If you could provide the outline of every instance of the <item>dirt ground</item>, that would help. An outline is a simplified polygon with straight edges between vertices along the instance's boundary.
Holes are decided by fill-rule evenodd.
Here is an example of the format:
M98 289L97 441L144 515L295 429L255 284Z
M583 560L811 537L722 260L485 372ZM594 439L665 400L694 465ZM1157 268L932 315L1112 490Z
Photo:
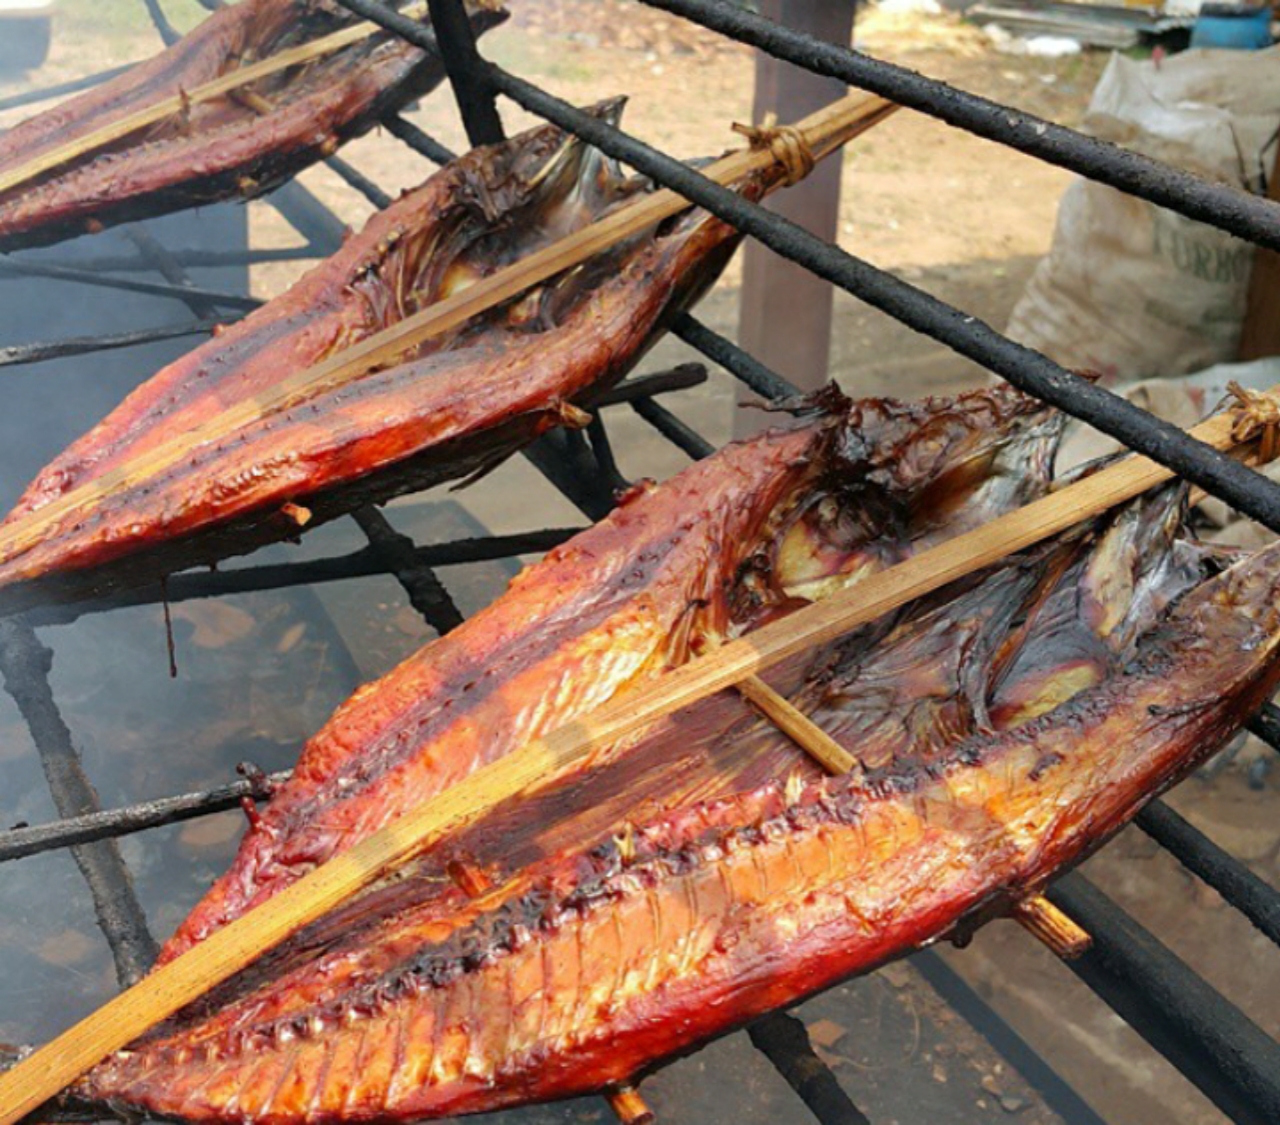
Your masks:
M1000 328L1036 262L1050 244L1057 204L1069 174L909 112L902 112L847 151L839 231L841 245ZM681 157L715 153L733 141L728 125L751 117L753 62L750 52L626 0L510 0L515 18L486 38L484 50L493 59L576 104L627 93L626 129ZM1226 1119L1041 947L1012 925L996 924L983 931L969 948L945 956L1112 1123L1132 1125L1161 1121L1206 1125ZM1280 982L1270 944L1138 831L1131 829L1086 867L1087 874L1275 1037L1280 1034ZM860 17L856 42L871 53L1055 121L1076 125L1107 58L1102 52L1051 60L998 54L978 31L950 15L894 15L873 11ZM848 393L909 395L955 390L986 378L974 366L840 293L837 298L832 373ZM1243 770L1227 769L1191 780L1169 802L1269 882L1280 878L1280 838L1272 789L1251 789ZM66 0L67 18L39 80L50 83L153 51L155 37L129 6ZM496 533L579 522L581 517L549 489L505 468L463 495L471 515ZM431 168L387 136L370 136L347 147L343 156L388 189L410 188ZM624 472L662 477L682 467L683 459L627 412L618 411L614 430ZM733 407L729 381L717 377L666 402L717 443L729 437ZM356 228L372 208L328 170L317 168L302 179ZM455 150L466 146L456 111L447 96L436 93L408 116ZM705 321L734 336L740 274L736 264L699 310ZM289 245L297 238L267 204L250 207L252 241L257 246ZM254 269L254 293L269 297L284 290L302 267L277 263ZM694 358L677 343L658 348L651 367ZM195 21L199 7L187 0L169 5L182 28ZM503 117L512 132L528 120L508 104ZM0 84L0 95L21 88L25 80ZM403 645L420 640L410 622Z

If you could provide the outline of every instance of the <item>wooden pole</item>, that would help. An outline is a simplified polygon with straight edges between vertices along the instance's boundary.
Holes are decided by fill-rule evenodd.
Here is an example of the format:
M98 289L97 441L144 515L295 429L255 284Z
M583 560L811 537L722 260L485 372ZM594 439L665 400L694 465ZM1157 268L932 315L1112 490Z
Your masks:
M1261 247L1255 247L1238 355L1241 361L1280 355L1280 252ZM1280 144L1278 144L1268 188L1268 198L1280 201Z
M475 820L499 802L534 791L558 775L605 762L619 742L666 715L737 684L783 660L830 641L905 604L1126 501L1173 477L1170 471L1142 457L1133 455L1067 487L930 549L699 658L484 767L316 869L150 974L0 1077L0 1125L12 1125L102 1060L396 867ZM1222 450L1233 446L1242 430L1238 413L1218 416L1192 429L1192 436Z
M828 379L834 288L802 267L751 239L743 249L743 272L738 337L742 347L805 391L818 389ZM817 74L757 51L753 119L758 122L774 112L780 121L796 120L848 92L840 80ZM817 170L803 184L769 202L768 207L829 242L836 241L843 162L836 159ZM784 26L842 46L851 42L856 0L761 0L760 13ZM749 436L770 423L760 411L736 409L733 430L737 437ZM738 404L761 401L744 387L738 387Z

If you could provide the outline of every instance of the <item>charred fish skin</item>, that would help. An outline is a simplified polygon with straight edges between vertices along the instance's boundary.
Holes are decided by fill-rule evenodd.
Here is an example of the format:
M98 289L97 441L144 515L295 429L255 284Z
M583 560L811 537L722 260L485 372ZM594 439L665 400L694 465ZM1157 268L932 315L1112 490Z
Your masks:
M712 806L685 809L639 829L626 849L613 843L551 860L530 875L531 888L443 934L430 932L393 967L333 1002L207 1034L190 1028L146 1041L94 1070L79 1092L193 1120L245 1119L284 1125L357 1119L401 1120L483 1110L597 1090L703 1040L926 943L1002 903L1016 902L1117 831L1140 807L1222 744L1280 680L1280 548L1271 548L1192 591L1143 640L1130 668L1015 729L966 739L929 767L891 767L860 778L822 779L793 792L778 784Z
M300 68L246 87L246 92L194 106L185 118L162 122L140 137L127 138L0 196L0 251L41 246L124 222L234 198L251 198L270 190L374 126L382 117L434 88L445 77L441 59L398 39L379 35ZM256 52L264 54L338 29L348 21L317 0L245 0L214 13L195 30L150 61L9 131L0 143L0 170L15 167L157 101L213 80ZM469 13L477 35L501 23L507 15L490 4L472 4Z
M729 636L743 575L755 576L762 547L814 510L814 496L851 488L860 499L869 495L868 478L881 482L877 509L894 511L893 525L840 524L842 539L823 527L826 564L860 573L867 544L906 538L897 553L909 553L911 535L934 532L934 484L958 462L977 456L992 464L992 449L1018 450L1027 464L1048 463L1058 430L1051 411L1014 392L984 391L918 406L826 400L816 414L692 466L663 486L641 492L600 524L569 541L522 574L493 606L429 645L381 680L360 690L305 747L293 777L250 831L232 868L190 916L161 954L168 959L326 858L375 830L403 810L534 737L608 701L619 691L687 661L692 636ZM917 432L935 448L942 434L953 458L917 457L918 475L880 471L894 451L909 458ZM1010 496L991 496L976 477L965 484L980 509L994 515ZM747 612L754 614L773 595L763 586ZM962 496L947 495L954 513L969 512ZM850 452L849 438L856 431L863 453Z

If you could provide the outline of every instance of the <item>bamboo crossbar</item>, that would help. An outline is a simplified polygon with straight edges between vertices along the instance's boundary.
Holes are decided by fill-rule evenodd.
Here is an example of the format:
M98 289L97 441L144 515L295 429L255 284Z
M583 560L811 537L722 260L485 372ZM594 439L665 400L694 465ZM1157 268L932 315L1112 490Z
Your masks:
M735 685L738 692L762 712L770 722L790 738L829 772L836 775L850 772L858 766L857 760L831 736L785 698L757 676L748 676Z
M858 760L817 724L757 676L748 676L735 685L738 692L760 710L767 719L832 775L844 775L860 767ZM1058 956L1067 960L1077 959L1091 948L1092 937L1068 916L1042 895L1036 895L1017 904L1011 912L1011 917ZM1264 434L1260 440L1261 446L1276 440Z
M7 172L0 173L0 193L7 192L41 175L169 118L186 114L191 107L213 100L258 80L338 51L381 32L382 28L371 22L363 21L351 26L236 69L191 89L155 102L38 156ZM404 13L416 18L426 12L426 4L419 4Z
M225 409L199 425L77 487L0 530L0 560L9 560L44 539L59 520L102 496L137 483L182 461L203 438L220 436L360 378L371 370L401 361L426 340L447 331L691 206L676 192L663 188L552 244L308 368L295 372L251 399ZM898 107L876 96L852 93L796 124L816 161L890 116ZM722 186L778 163L778 158L765 146L732 152L701 171Z
M901 606L1126 501L1171 478L1173 473L1143 457L1134 455L976 529L966 532L695 660L488 765L321 866L143 979L0 1077L0 1125L10 1125L60 1091L111 1052L122 1047L386 873L470 823L500 802L531 791L565 771L601 764L621 740L669 714L756 675L788 657L832 640ZM1219 449L1229 449L1247 436L1238 416L1228 412L1195 427L1191 435Z

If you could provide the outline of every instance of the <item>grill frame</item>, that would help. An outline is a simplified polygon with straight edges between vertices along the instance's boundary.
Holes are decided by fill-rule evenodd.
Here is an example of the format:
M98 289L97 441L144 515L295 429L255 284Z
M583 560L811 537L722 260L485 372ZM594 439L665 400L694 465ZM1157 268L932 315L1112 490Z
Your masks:
M51 656L32 628L118 607L373 574L392 574L430 625L443 632L462 619L433 567L543 550L579 529L552 529L419 548L372 508L356 514L370 546L344 558L172 577L161 596L147 590L102 602L46 607L0 623L0 674L29 722L63 820L0 834L0 862L63 846L76 849L123 984L138 978L156 948L112 840L121 835L233 807L244 798L269 799L269 781L254 775L212 790L100 812L47 683ZM936 299L716 185L664 154L554 98L482 57L459 0L429 0L460 113L472 145L501 140L497 98L504 95L699 203L813 272L1200 485L1267 526L1280 532L1280 487ZM787 30L721 0L640 0L824 75L840 78L1036 158L1044 159L1269 247L1280 248L1280 206L1201 179L908 71ZM1280 1046L1077 873L1062 879L1049 894L1095 935L1095 950L1071 967L1234 1120L1246 1123L1280 1119ZM1158 801L1138 816L1140 827L1280 944L1280 894ZM252 306L252 298L192 288L183 270L211 257L174 254L152 240L133 262L105 259L62 277L69 282L136 288L139 283L119 273L158 268L166 283L141 282L158 296L180 296L192 311L193 322L149 334L203 332L215 317ZM935 955L925 952L921 970L998 1048L1069 1122L1101 1119ZM751 1039L823 1123L866 1121L829 1070L796 1036L796 1020L779 1014L755 1024ZM591 519L608 510L611 457L605 424L598 420L588 435L556 433L537 442L528 459ZM776 400L796 392L791 383L687 313L673 327L674 334L758 393ZM296 182L270 200L307 241L303 248L274 256L320 256L338 244L342 222ZM637 414L693 458L713 452L711 444L641 387L628 401ZM336 0L339 4L431 50L435 38L375 0ZM453 154L410 122L395 114L383 123L394 136L437 163ZM85 351L137 342L102 338L23 347L0 363L32 362L58 347ZM345 160L329 158L329 167L379 208L391 195ZM1268 704L1248 726L1274 748L1280 748L1280 709ZM83 87L115 71L0 102L6 108ZM157 0L142 0L166 44L177 36ZM239 262L269 261L271 253L221 256Z

